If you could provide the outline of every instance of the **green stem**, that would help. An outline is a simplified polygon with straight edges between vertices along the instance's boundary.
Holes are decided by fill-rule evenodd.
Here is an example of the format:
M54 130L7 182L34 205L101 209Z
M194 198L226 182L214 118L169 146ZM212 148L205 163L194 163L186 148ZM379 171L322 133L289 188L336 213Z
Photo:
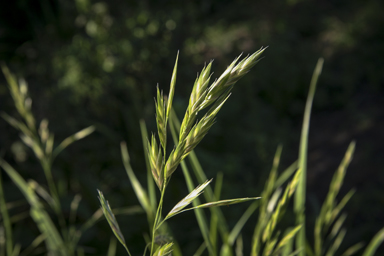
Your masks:
M50 193L55 203L54 208L54 210L58 218L59 224L63 233L65 230L66 225L65 223L65 219L61 210L61 206L58 191L53 178L51 166L51 162L48 158L44 158L41 160L41 164L45 174L47 181Z
M166 178L164 178L163 187L161 191L161 196L158 207L157 208L155 219L152 230L152 234L151 249L151 255L153 255L154 251L154 246L156 230L161 226L157 224L160 222L160 221L162 209L164 196L165 192L166 182Z
M59 211L60 211L60 205L59 200L58 191L54 182L53 176L52 175L51 166L48 159L45 158L41 160L41 164L47 181L50 193L55 202L55 209L54 209L56 213Z

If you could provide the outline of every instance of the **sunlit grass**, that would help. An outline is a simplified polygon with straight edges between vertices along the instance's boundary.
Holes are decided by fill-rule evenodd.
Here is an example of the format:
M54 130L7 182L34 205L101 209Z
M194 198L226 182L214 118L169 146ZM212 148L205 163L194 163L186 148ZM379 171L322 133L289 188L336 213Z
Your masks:
M285 256L302 255L315 256L354 255L359 253L363 256L374 256L378 247L384 240L384 229L380 230L366 247L361 241L341 253L340 248L347 231L344 225L347 218L344 208L355 192L353 189L338 199L348 166L353 158L355 143L351 142L343 158L330 183L328 193L312 228L307 221L305 208L306 194L306 177L311 108L323 63L322 58L318 61L311 81L304 114L298 159L285 169L280 166L280 160L283 153L283 146L278 146L273 161L271 170L260 195L245 198L225 199L220 198L223 182L222 173L218 172L216 177L207 177L194 151L197 146L216 122L216 116L229 97L234 84L248 72L258 61L265 48L263 48L253 54L240 60L241 56L235 59L216 80L211 81L212 62L205 66L193 84L188 106L181 123L172 108L172 103L175 91L179 56L177 55L171 79L168 97L158 87L155 101L157 133L149 137L144 121L140 122L147 172L146 185L140 180L131 166L129 153L125 141L120 144L122 162L141 208L112 209L102 192L98 191L101 207L80 226L75 223L77 211L81 202L81 195L75 195L69 206L69 214L64 214L52 168L53 161L66 148L74 142L88 136L96 129L92 125L66 138L55 147L54 135L48 128L48 120L44 119L38 124L31 110L32 99L28 96L28 86L24 80L17 80L7 67L2 66L19 117L12 117L3 112L0 116L21 133L21 139L34 153L46 178L47 187L32 180L26 180L8 163L0 158L0 166L22 193L26 202L30 205L29 216L35 223L40 233L25 249L13 238L12 219L18 219L9 214L10 207L6 200L2 184L2 173L0 173L0 256L33 255L39 254L54 255L86 255L84 249L78 246L82 233L93 225L104 215L117 239L122 244L129 256L129 241L124 236L125 230L121 230L115 215L122 213L145 213L148 223L148 231L144 235L147 245L143 250L143 255L159 256L176 255L242 256L245 248L250 250L252 256ZM193 252L185 252L179 245L167 223L175 216L180 214L179 218L184 218L182 212L193 210L202 236L202 244ZM173 174L178 170L180 166L185 179L185 187L190 191L166 213L163 209L164 201L168 200L165 192ZM249 205L233 226L229 225L219 206L250 201ZM250 218L256 221L251 239L251 244L244 244L242 233ZM105 252L99 252L112 256L116 254L117 240L112 238ZM290 211L295 218L295 223L291 222L289 227L282 221ZM173 151L167 152L169 142L173 140ZM218 121L216 125L226 125ZM210 215L204 209L208 207ZM169 131L172 139L168 138Z

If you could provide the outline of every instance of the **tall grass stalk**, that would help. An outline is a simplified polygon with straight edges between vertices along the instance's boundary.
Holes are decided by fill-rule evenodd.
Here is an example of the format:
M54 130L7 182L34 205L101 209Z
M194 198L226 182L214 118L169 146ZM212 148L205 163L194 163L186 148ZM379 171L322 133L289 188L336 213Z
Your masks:
M88 136L96 129L92 126L84 129L66 138L55 147L54 134L48 130L48 120L44 119L41 121L39 127L36 126L36 120L32 112L32 100L28 94L28 86L25 80L16 78L4 64L1 68L8 84L9 90L20 118L15 118L3 112L1 115L7 122L21 133L20 138L27 146L31 148L40 163L48 184L49 192L44 189L40 184L33 180L27 181L10 165L0 158L0 165L23 194L30 205L30 216L35 222L42 235L37 237L27 249L21 253L24 254L37 248L40 242L45 241L49 255L74 255L77 249L77 244L80 238L81 232L75 228L74 221L81 197L77 195L71 203L69 218L68 221L63 213L59 194L56 183L52 174L52 165L55 159L63 150L74 142ZM13 255L16 253L10 254L10 249L12 241L10 228L7 219L5 219L7 234L7 255ZM54 221L45 206L45 202L54 212L57 217L59 228L55 226ZM88 222L87 225L81 228L82 231L89 227L92 222ZM8 216L3 208L0 204L4 216ZM0 195L3 200L5 195Z
M301 175L298 186L297 191L295 195L294 208L296 215L296 223L302 227L298 233L296 240L296 247L302 249L299 253L300 256L305 256L306 236L305 232L306 226L305 210L306 192L306 181L307 163L308 141L308 135L309 131L311 110L314 97L316 89L317 82L319 77L321 73L324 60L321 57L318 61L311 80L309 91L305 107L304 117L301 136L299 154L299 168L301 171Z
M195 256L204 255L206 249L209 256L242 256L244 247L241 232L247 221L258 211L250 248L252 256L287 256L302 255L315 256L354 255L364 247L362 242L355 244L343 252L338 252L347 232L343 226L347 217L343 210L355 191L351 190L338 201L337 199L349 164L353 157L355 143L351 142L339 167L332 178L327 196L315 221L313 246L309 241L306 231L305 195L308 146L308 137L311 109L318 79L322 70L323 60L319 59L312 77L304 113L298 160L279 173L282 146L277 147L271 170L261 194L262 198L256 197L229 199L220 199L223 181L223 174L218 172L214 190L210 186L212 179L207 178L193 150L205 136L216 120L216 116L230 95L234 84L254 66L266 48L262 48L255 53L240 60L241 55L231 63L219 78L211 82L211 74L212 62L205 66L197 77L193 86L187 109L181 123L172 108L172 103L175 91L178 61L179 55L177 55L171 79L169 94L165 96L158 86L155 100L157 133L149 138L144 121L140 121L140 125L147 168L147 188L141 184L130 164L130 158L125 142L121 143L121 157L129 179L140 205L121 209L112 209L101 191L98 191L101 207L80 228L74 225L81 198L80 194L75 196L70 205L69 217L65 219L61 208L60 197L52 172L52 163L59 153L76 140L82 139L94 131L94 126L86 128L62 141L58 146L54 147L54 137L48 128L48 121L43 119L38 129L31 108L31 100L28 95L28 88L25 81L16 79L4 65L2 69L8 83L10 91L21 121L2 112L2 117L11 125L20 131L23 142L30 147L40 162L48 185L48 191L34 180L27 181L9 164L0 158L0 166L16 185L23 194L30 207L29 214L41 232L26 249L21 250L21 245L13 243L12 221L21 217L9 215L2 184L2 173L0 173L0 209L2 222L0 226L0 256L9 256L38 254L40 249L49 255L85 255L84 250L77 247L81 234L93 225L104 215L117 239L124 247L128 255L131 254L122 231L119 226L115 215L122 214L146 213L150 235L145 235L147 244L144 250L144 256L148 250L150 256L183 255L167 224L169 219L185 211L193 210L204 241L196 250ZM166 197L165 192L173 174L180 164L189 193L176 204L168 213L164 215L163 206ZM215 206L229 205L249 201L253 201L235 225L230 228L221 209ZM379 246L384 240L384 229L381 229L372 239L361 255L366 256L373 256ZM286 227L280 223L289 207L290 198L293 198L294 225ZM116 255L116 239L111 239L107 254L111 256ZM174 144L172 152L167 153L168 133L169 126ZM56 214L60 229L56 227L49 208ZM202 208L210 208L210 218L208 218ZM44 241L47 249L40 248ZM198 197L204 195L205 203ZM194 184L195 178L199 185Z
M170 218L182 212L189 210L196 210L198 213L200 208L211 207L225 205L258 199L259 198L243 198L215 201L208 203L196 205L190 208L185 208L199 196L211 181L206 180L200 185L193 189L192 181L184 170L190 193L183 199L163 218L162 212L166 188L171 177L181 163L183 159L187 157L205 136L214 123L217 114L229 96L234 84L250 70L257 62L265 48L261 48L260 50L240 61L239 60L240 56L233 61L219 78L217 79L209 86L210 78L211 63L204 67L194 84L188 107L183 119L178 138L173 149L168 156L166 151L167 143L167 125L172 109L172 104L176 81L178 56L177 57L171 79L170 90L167 99L157 86L157 95L155 104L159 143L153 134L147 144L148 158L153 178L160 192L160 199L158 203L152 228L150 251L151 255L157 255L161 253L165 255L170 253L172 249L173 243L169 243L155 247L155 239L157 230ZM100 201L106 217L112 229L119 240L126 248L129 253L117 224L116 219L107 211L110 207L100 191ZM155 200L149 201L149 196L137 185L139 184L132 171L128 168L128 175L139 199L145 210L149 209ZM210 240L207 222L202 220L205 218L198 214L199 224L208 247L210 255L217 255ZM210 107L198 122L196 121L197 113L209 107ZM127 152L123 148L124 154L127 156Z

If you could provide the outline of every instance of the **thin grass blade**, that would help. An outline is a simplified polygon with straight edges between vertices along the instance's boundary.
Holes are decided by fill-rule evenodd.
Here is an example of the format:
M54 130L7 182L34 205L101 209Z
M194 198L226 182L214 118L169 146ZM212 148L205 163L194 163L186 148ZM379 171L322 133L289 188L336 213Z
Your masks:
M346 230L344 229L342 229L329 249L326 254L326 256L331 256L335 255L336 252L343 240L345 236L346 232Z
M131 256L131 255L127 246L125 242L125 239L120 229L115 217L109 204L104 197L103 193L101 191L97 190L99 195L99 199L104 215L108 222L112 230L116 237L119 241L124 247L129 255Z
M174 207L167 215L164 219L164 221L182 212L186 211L187 210L182 210L188 205L202 193L206 186L208 186L212 179L210 180L208 180L202 184L198 186L184 198L178 203L174 206ZM193 207L196 208L204 208L203 205L199 205L201 206ZM189 210L193 209L194 208L190 208Z
M40 184L33 180L29 180L28 183L28 184L41 198L45 200L52 209L55 209L56 207L56 203L55 201L45 188L43 188Z
M276 188L282 186L292 175L297 169L298 167L298 162L296 161L293 163L286 169L280 174L275 183L274 188Z
M252 215L256 210L259 206L259 201L256 201L251 204L238 221L231 231L228 237L228 243L231 245L233 245L236 239L239 235L241 231L245 224Z
M70 136L65 139L53 150L52 155L52 159L53 159L63 150L74 142L84 138L85 137L89 135L95 131L95 127L94 126L90 126L86 128L85 128L74 134Z
M207 247L205 243L202 243L197 250L193 255L194 256L201 256Z
M318 61L311 80L309 91L306 103L303 122L301 135L299 155L299 168L301 171L301 175L298 186L297 191L295 195L294 205L294 209L296 214L296 225L303 225L296 237L296 246L299 250L300 248L304 249L299 252L299 256L305 256L305 250L304 252L306 238L305 231L305 214L306 186L307 159L308 143L308 137L310 121L310 117L313 100L316 89L317 82L322 70L324 60L321 57Z
M266 185L262 194L262 197L267 199L268 198L269 198L273 191L277 177L277 172L280 161L282 150L282 145L279 145L277 149L274 157L273 162L272 168L268 179L266 183Z
M139 205L135 205L135 206L126 207L122 208L118 208L112 209L112 211L115 215L128 215L143 214L144 212L143 208ZM92 216L81 226L79 230L80 232L84 232L88 229L92 227L95 223L99 221L104 214L102 208L99 208L98 210L94 212Z
M19 256L20 254L21 248L21 244L17 243L18 244L15 244L13 251L11 255L12 256Z
M341 256L350 256L356 254L357 250L358 251L364 247L364 243L362 242L360 242L356 244L347 249Z
M278 233L272 238L267 241L266 241L263 253L262 255L264 256L268 256L272 254L275 247L278 241L278 237L280 234L280 232L276 232Z
M236 239L236 243L235 252L236 256L243 256L243 239L241 235Z
M115 256L116 254L117 244L117 240L113 237L111 237L107 253L107 256Z
M286 244L281 248L280 252L281 250L281 256L287 256L291 254L293 250L293 247L294 239L292 239L288 240ZM285 230L284 236L285 236L293 230L292 228L289 228Z
M70 225L74 225L76 220L77 211L79 207L80 202L82 198L80 194L76 194L73 199L70 205L69 219L69 223Z
M253 197L249 198L240 198L223 200L202 204L201 204L197 206L182 210L177 212L177 214L187 211L195 209L207 208L212 207L225 206L233 204L241 203L249 201L254 200L260 199L262 197Z
M347 214L342 214L336 221L333 226L331 231L327 239L330 240L332 240L338 234L341 229L343 224L344 224L345 220L346 220Z
M38 197L35 193L33 188L19 175L15 169L6 162L0 158L0 165L20 190L23 194L29 203L31 207L30 214L42 234L45 234L47 247L50 252L64 256L66 255L64 243L52 221L48 214L44 209Z
M383 243L384 239L384 228L383 228L373 237L371 241L366 248L362 255L363 256L374 256L375 253L378 247Z
M21 122L14 118L3 112L1 113L1 117L13 127L18 130L25 134L26 135L30 137L33 137L33 133L31 133L31 132L27 126L22 122ZM28 143L27 145L29 146Z
M152 208L147 194L136 177L134 173L130 164L130 159L127 147L125 142L121 142L121 152L123 163L132 186L137 197L141 205L144 209L146 212L149 219L153 221L154 217L154 213L152 210Z
M157 203L154 181L152 177L151 168L149 161L148 154L148 142L147 144L148 138L148 134L145 122L142 118L140 121L140 128L143 146L146 165L147 171L147 178L148 194L151 207L153 209L153 213L155 211Z
M43 242L44 242L45 238L45 234L40 234L34 239L30 245L19 254L19 256L24 256L31 255L34 250Z
M172 108L173 99L175 88L177 72L178 61L179 55L179 51L178 51L174 67L173 71L170 85L170 89L167 102L166 115L166 125L170 114L170 112Z
M217 246L218 236L217 238L218 232L218 216L214 214L211 214L210 229L210 239L214 248L215 252L216 254L217 252ZM215 200L219 200L220 199L221 191L223 183L223 176L222 172L220 172L217 174L214 191Z
M171 255L172 251L172 249L173 243L167 243L163 245L157 248L157 249L153 255L154 256L166 256Z
M355 192L355 190L353 189L346 194L340 202L332 211L331 217L330 220L331 224L334 221L344 207L349 201L354 194Z
M280 251L283 247L290 243L291 241L295 236L300 229L301 227L301 225L299 225L294 228L283 237L280 241L275 249L275 251L276 253Z
M332 216L334 216L333 212L334 204L335 206L336 197L338 194L343 183L347 168L352 159L355 147L355 143L351 142L339 167L333 177L330 186L324 205L321 210L320 216L324 222L325 226L329 226L332 221ZM340 212L341 208L339 206L337 213Z

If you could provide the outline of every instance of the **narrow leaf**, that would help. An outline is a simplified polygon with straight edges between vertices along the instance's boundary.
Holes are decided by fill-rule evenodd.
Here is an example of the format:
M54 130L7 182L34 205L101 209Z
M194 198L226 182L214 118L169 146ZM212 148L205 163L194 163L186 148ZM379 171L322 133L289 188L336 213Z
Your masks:
M131 256L131 255L125 242L125 239L120 229L115 217L109 204L104 197L103 193L101 191L97 190L99 195L99 200L101 204L101 207L103 211L104 215L108 222L112 230L116 237L119 241L124 247L129 255Z
M184 211L181 211L188 205L203 192L204 188L213 180L211 179L212 180L208 180L204 183L198 186L191 192L182 200L174 206L174 207L167 215L164 220L164 221ZM200 207L194 207L197 208L202 208Z
M34 221L37 225L41 233L45 235L47 247L49 251L57 255L65 256L66 255L64 243L59 233L48 214L44 209L40 201L33 188L30 186L28 184L15 169L6 162L0 158L0 165L24 195L28 202L31 206L30 215Z
M173 99L175 88L177 72L177 68L179 55L179 53L178 51L173 71L170 85L170 89L167 103L166 116L166 120L168 120L169 116L172 106Z
M171 255L173 243L167 243L163 245L157 248L157 249L153 255L154 256L166 256Z
M222 200L214 202L207 203L196 206L191 208L185 209L184 210L177 212L179 213L195 209L203 208L216 207L221 206L225 206L233 204L241 203L249 201L254 200L260 199L262 197L252 197L250 198L242 198L232 199Z
M108 249L107 256L115 256L116 254L117 242L115 238L113 237L111 237Z
M148 134L145 122L142 118L140 121L140 128L142 140L142 142L144 150L145 159L147 171L147 182L149 198L152 209L156 209L156 205L157 203L155 189L154 181L152 177L151 168L149 161L148 154L148 147L147 138Z
M52 159L53 159L63 150L67 147L74 142L83 138L89 135L96 130L94 126L90 126L86 128L85 128L78 132L68 137L61 142L53 151L52 155Z
M291 239L293 239L297 232L300 230L301 226L301 225L294 227L288 234L287 234L281 239L275 250L276 251L277 251L284 246L289 243Z
M143 188L138 180L135 175L130 164L130 160L128 150L125 142L121 142L121 152L123 163L130 181L136 195L141 205L144 209L146 212L148 216L153 216L150 218L153 218L154 213L153 213L148 196L146 192Z
M346 230L344 229L343 228L337 236L334 242L326 254L326 256L331 256L335 255L335 253L340 246L340 245L344 238L346 233Z
M23 256L32 255L33 250L37 248L43 241L44 243L45 238L45 234L41 234L37 236L28 247L21 252L19 256Z
M356 244L347 249L341 256L349 256L353 255L364 246L364 243L362 242L360 242Z
M230 233L228 239L228 243L231 245L233 245L235 240L239 237L240 232L244 226L245 224L259 206L259 201L256 201L251 204L238 221Z
M384 228L380 230L373 238L363 253L362 256L374 256L375 253L377 249L384 240Z
M301 137L300 141L299 158L299 168L301 171L301 176L298 185L297 192L295 195L294 205L294 209L296 214L296 225L303 225L299 232L298 236L296 236L296 247L299 249L303 249L299 253L300 256L305 256L305 250L304 252L306 235L305 234L305 213L304 213L306 197L306 184L307 162L308 141L308 137L312 104L316 88L317 82L322 70L324 60L321 57L318 61L312 77L306 103L302 127Z

